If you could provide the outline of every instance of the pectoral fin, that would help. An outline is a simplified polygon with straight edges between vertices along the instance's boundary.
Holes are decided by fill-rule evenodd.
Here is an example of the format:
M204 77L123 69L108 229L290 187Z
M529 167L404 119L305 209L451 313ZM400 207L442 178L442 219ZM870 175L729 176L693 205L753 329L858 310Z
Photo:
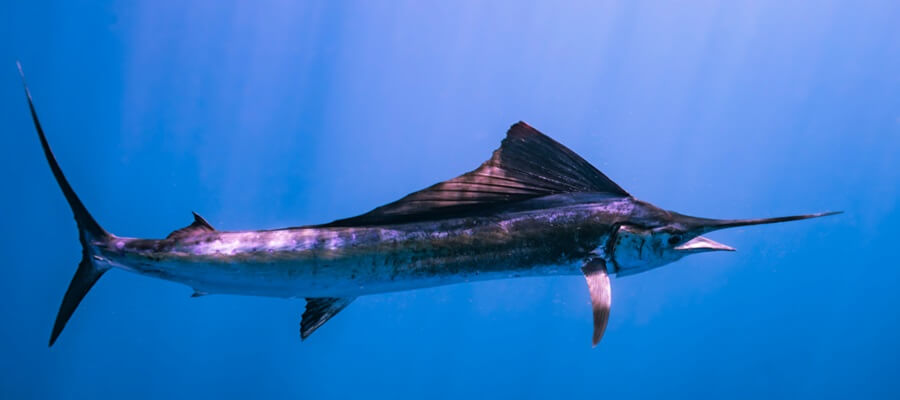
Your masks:
M605 331L609 316L611 305L611 291L610 280L608 275L605 261L597 257L586 262L582 269L584 275L589 289L593 314L593 320L594 328L592 340L593 347L597 345L601 339Z
M301 325L301 339L304 340L316 330L331 318L352 302L355 298L351 297L347 298L341 298L324 297L320 298L307 298L306 308L302 316Z

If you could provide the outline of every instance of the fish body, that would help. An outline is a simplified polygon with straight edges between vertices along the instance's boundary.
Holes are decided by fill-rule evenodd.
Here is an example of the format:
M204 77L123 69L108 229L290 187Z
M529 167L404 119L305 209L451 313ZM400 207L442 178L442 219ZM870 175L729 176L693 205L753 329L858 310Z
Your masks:
M365 227L342 227L312 226L272 230L227 232L207 231L155 240L114 237L97 244L98 256L113 266L191 286L198 294L236 294L277 297L344 297L406 290L464 282L531 276L579 275L582 262L588 257L604 255L617 223L627 218L638 203L629 198L606 198L602 195L579 197L559 195L519 205L528 209L483 216ZM543 208L549 202L560 204L551 208Z
M584 275L592 307L594 324L593 345L597 344L605 332L611 305L611 276L627 276L662 266L694 253L735 250L700 235L718 229L805 219L834 214L826 213L757 219L727 220L690 217L638 200L574 152L525 123L515 123L490 158L475 170L416 192L364 214L323 224L272 230L240 231L218 231L195 212L193 222L161 239L126 238L103 230L74 192L53 155L26 84L25 90L32 119L47 162L75 217L83 250L82 259L64 297L50 336L51 347L85 295L106 271L114 268L189 285L196 295L231 294L288 298L303 297L307 302L299 328L303 340L359 296L475 281L533 276Z

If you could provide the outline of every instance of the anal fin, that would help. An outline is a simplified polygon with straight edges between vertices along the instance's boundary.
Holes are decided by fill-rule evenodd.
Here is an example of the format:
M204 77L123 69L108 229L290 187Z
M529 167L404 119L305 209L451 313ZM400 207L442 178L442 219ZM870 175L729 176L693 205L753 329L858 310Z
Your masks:
M307 302L305 310L302 316L300 333L301 335L301 340L305 340L310 335L317 329L352 302L356 298L352 297L339 298L333 297L323 297L319 298L306 298Z

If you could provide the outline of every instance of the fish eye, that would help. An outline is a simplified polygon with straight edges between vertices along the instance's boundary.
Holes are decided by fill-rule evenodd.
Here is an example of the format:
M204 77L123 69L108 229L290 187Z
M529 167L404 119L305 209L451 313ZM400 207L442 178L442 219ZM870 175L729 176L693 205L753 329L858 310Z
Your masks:
M674 245L682 241L682 237L679 235L674 235L670 237L669 236L668 242L670 245Z

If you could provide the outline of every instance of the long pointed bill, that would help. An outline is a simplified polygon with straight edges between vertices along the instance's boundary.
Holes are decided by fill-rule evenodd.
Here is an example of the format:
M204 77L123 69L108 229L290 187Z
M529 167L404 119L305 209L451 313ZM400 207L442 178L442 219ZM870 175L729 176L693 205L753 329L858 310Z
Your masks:
M686 230L692 234L698 235L717 230L736 227L766 224L794 221L840 214L842 212L826 212L822 213L768 218L750 219L738 219L730 220L702 218L678 215L678 219L687 228ZM708 238L700 236L697 236L692 239L676 247L675 250L693 253L715 251L736 251L732 247L716 242Z
M674 248L675 250L694 253L714 251L735 251L736 249L726 245L701 236L698 236L685 243L682 244Z
M717 230L728 228L785 222L801 220L821 217L839 214L843 212L839 211L837 212L828 212L812 214L789 216L769 218L749 219L736 219L732 220L712 219L683 216L686 225L695 227L691 231L701 234Z
M751 219L725 220L715 220L716 223L709 225L710 230L715 230L735 227L755 225L776 223L785 222L808 219L834 215L842 213L840 210L836 212L828 212L812 214L791 216L769 218Z

